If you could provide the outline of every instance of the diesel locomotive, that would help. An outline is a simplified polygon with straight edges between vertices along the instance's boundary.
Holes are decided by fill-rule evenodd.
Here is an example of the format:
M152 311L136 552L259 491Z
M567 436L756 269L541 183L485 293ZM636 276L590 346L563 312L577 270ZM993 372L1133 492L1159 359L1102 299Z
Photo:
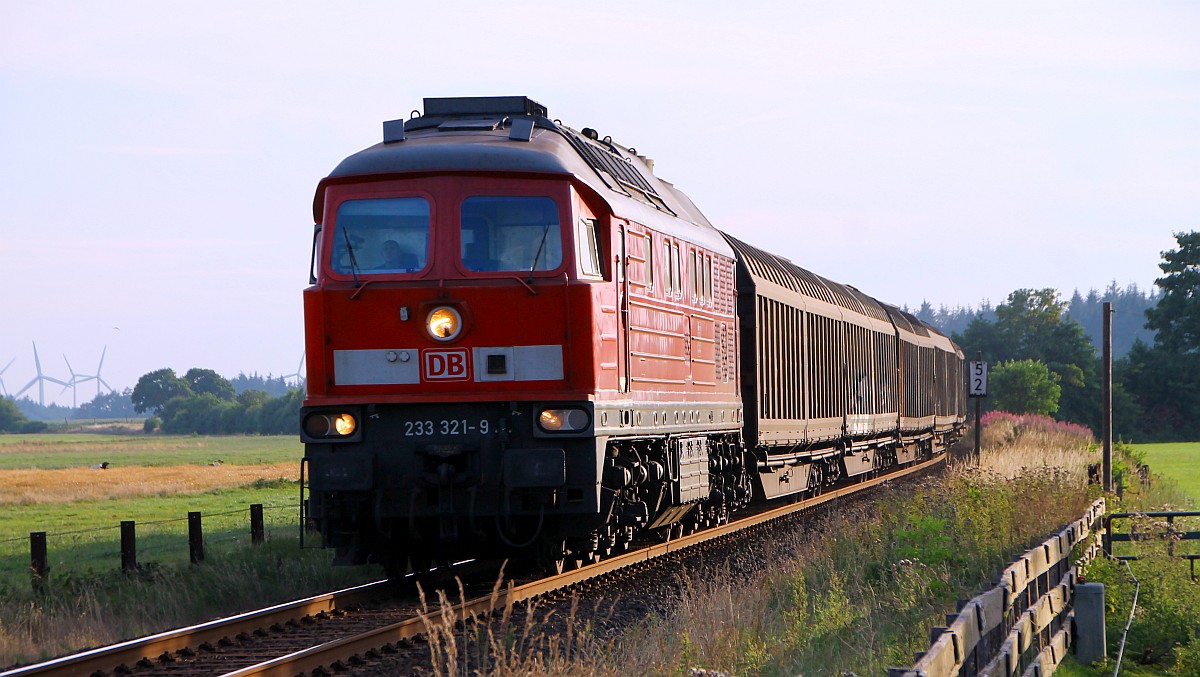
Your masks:
M392 576L442 558L494 556L535 557L561 565L595 560L642 537L668 537L724 521L752 502L800 497L941 453L961 432L965 411L962 352L951 340L912 315L717 230L681 191L653 174L653 161L591 129L576 130L549 118L545 107L525 97L425 98L423 113L383 123L383 141L343 160L316 188L310 286L304 292L308 395L301 413L303 520L340 563L382 562Z

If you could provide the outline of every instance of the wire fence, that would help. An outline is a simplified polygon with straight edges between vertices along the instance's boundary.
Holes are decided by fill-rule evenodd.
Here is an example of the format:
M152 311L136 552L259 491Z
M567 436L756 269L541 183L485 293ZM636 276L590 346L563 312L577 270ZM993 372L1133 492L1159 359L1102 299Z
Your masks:
M253 504L243 508L212 512L193 512L178 518L123 522L111 526L32 533L28 536L0 539L0 580L62 572L88 573L125 568L149 563L175 565L196 561L197 546L201 552L236 549L279 538L298 538L300 526L300 506L299 501L269 505Z

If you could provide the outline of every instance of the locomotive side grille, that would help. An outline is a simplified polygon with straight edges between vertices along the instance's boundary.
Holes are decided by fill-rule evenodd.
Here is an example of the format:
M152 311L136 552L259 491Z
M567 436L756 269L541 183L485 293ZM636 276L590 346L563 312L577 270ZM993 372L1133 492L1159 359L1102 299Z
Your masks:
M728 323L723 322L716 324L717 370L717 381L727 383L732 379L732 363L731 356L733 352L731 348L733 336Z
M732 314L735 300L733 262L719 259L714 259L714 309L718 312L724 314Z

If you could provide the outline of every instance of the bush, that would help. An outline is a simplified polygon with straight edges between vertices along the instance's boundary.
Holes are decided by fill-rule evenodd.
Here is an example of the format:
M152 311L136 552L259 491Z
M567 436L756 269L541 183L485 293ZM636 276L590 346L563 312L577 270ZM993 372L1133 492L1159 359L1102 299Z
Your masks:
M153 433L160 427L161 423L160 419L152 416L147 418L144 422L143 427L143 431L146 433Z
M1002 362L994 370L991 378L994 404L997 408L1021 413L1042 414L1052 414L1058 411L1061 392L1060 377L1040 361L1027 359Z
M45 421L27 421L20 427L20 432L25 433L40 433L46 431L49 426Z
M27 422L27 418L19 409L14 401L7 397L0 397L0 432L14 432L20 430L23 425Z
M161 425L164 432L175 434L260 434L264 435L295 434L299 428L299 410L304 398L303 390L293 389L279 397L272 398L263 393L244 394L233 401L223 400L210 393L174 397L164 405Z

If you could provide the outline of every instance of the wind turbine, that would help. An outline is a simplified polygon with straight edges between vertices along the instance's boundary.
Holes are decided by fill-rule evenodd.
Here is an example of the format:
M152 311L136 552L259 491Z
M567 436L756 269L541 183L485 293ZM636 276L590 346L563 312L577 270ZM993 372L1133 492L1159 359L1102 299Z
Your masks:
M105 344L96 370L96 374L92 377L97 383L97 396L101 395L101 385L109 389L110 393L115 392L115 389L104 380L101 375L101 371L105 356L107 347Z
M69 361L65 355L63 356L72 377L70 382L63 388L63 392L70 386L73 391L73 404L77 409L76 387L78 384L93 380L97 381L97 397L101 396L101 386L107 387L112 392L116 392L101 376L102 365L106 354L106 345L102 351L102 353L95 375L77 374L73 369Z
M38 385L39 399L39 405L44 407L44 383L47 381L64 386L70 385L58 379L43 375L40 364L40 359L38 355L35 341L33 347L37 376L24 386L14 395L14 399L18 398L32 387L35 383Z
M0 395L7 397L9 393L8 392L4 384L2 376L5 371L9 368L16 358L15 357L9 361L9 363L2 369L0 369Z
M298 386L302 380L303 382L302 373L303 373L302 369L306 356L306 351L304 351L301 356L296 372L283 375L280 378L286 382L288 378L296 377Z
M75 373L70 363L64 353L64 361L67 365L69 371L71 375L71 379L63 388L60 395L68 388L72 388L73 398L73 409L78 408L77 401L77 384L89 380L95 377L78 374Z

